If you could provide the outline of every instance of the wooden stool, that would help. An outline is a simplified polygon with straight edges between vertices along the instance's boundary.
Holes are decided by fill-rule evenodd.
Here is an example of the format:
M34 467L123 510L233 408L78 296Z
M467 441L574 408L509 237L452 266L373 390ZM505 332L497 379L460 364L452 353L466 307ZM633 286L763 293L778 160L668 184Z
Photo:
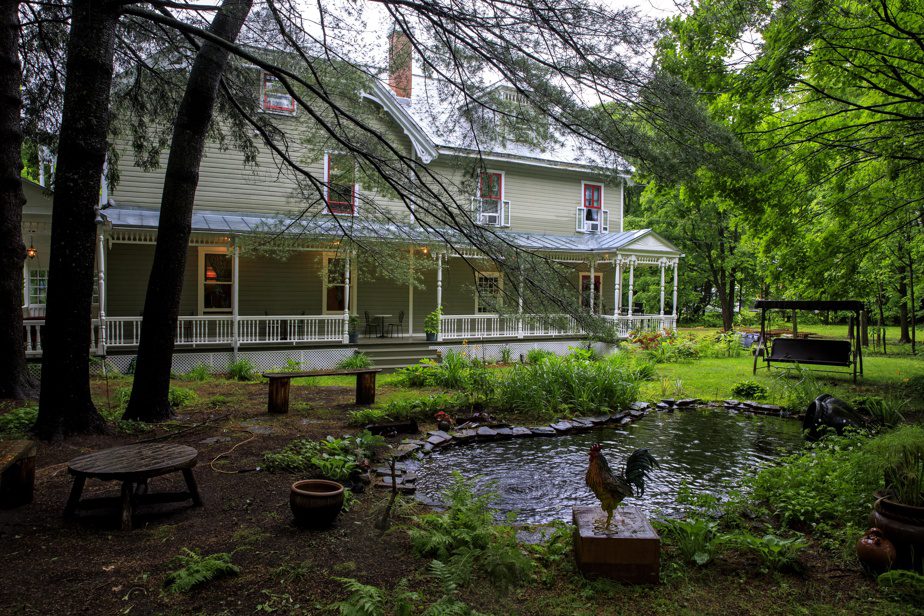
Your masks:
M34 442L26 440L0 441L0 508L12 508L30 503L33 499L36 447Z
M138 503L180 502L191 499L194 506L201 506L202 502L192 470L196 464L197 450L189 446L161 443L146 443L113 448L89 454L75 458L68 463L68 472L76 477L65 510L65 517L73 517L78 507L87 505L80 500L86 478L94 478L106 481L121 481L121 526L123 530L131 530L134 506ZM188 489L188 492L159 493L147 494L147 479L174 472L182 472Z

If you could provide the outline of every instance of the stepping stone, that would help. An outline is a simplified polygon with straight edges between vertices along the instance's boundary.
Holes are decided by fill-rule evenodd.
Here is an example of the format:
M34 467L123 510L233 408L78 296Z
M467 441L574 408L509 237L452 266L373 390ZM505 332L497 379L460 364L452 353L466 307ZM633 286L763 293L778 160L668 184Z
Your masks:
M491 439L496 438L498 433L494 429L484 426L477 428L477 437L480 439Z
M454 439L460 442L467 442L472 440L477 436L476 430L470 429L465 429L450 434Z
M753 401L745 401L740 403L739 407L752 408L760 405L757 402Z
M673 399L662 399L661 402L667 405L673 407L676 403L677 402ZM660 407L660 403L659 402L659 405Z
M547 426L540 426L538 427L533 427L529 428L531 432L534 436L554 436L558 433L554 428Z
M651 406L648 402L640 401L636 401L631 404L631 408L635 410L647 410Z
M434 431L427 432L431 437L436 436L437 436L445 440L448 439L452 438L449 434L444 431L438 430Z
M680 407L686 407L693 406L697 404L701 403L701 400L697 398L689 398L685 399L677 400L676 405Z
M560 421L549 426L557 432L563 433L571 431L574 427L572 423L568 421Z
M427 439L427 443L432 445L434 447L440 447L451 441L453 438L444 432L437 432L439 433L434 433Z
M779 413L783 411L782 407L776 405L766 404L762 404L757 407L765 412L770 413Z
M730 399L724 401L724 405L728 407L737 407L740 403L738 400Z
M587 418L577 418L570 420L577 428L581 426L589 428L595 426L594 422Z
M533 436L533 432L528 428L520 426L518 426L511 429L512 437L516 438Z
M426 454L427 454L431 453L434 449L434 445L428 442L423 445L421 449L421 453Z
M646 412L642 411L636 410L631 410L630 409L629 414L632 418L639 418L644 416Z
M507 439L512 438L513 434L511 429L506 427L495 428L496 437L498 438Z
M625 425L630 423L633 421L633 417L629 416L625 416L627 417L622 418L619 423L621 425Z
M659 402L656 404L656 408L660 411L667 411L672 409L672 406L664 402Z
M404 439L400 442L403 444L411 444L421 446L424 444L424 441L419 440L415 439Z
M232 439L228 437L215 436L199 441L200 444L211 445L219 443L230 442Z
M402 459L407 457L415 453L420 449L421 445L415 444L406 443L400 445L394 449L394 454L396 458Z

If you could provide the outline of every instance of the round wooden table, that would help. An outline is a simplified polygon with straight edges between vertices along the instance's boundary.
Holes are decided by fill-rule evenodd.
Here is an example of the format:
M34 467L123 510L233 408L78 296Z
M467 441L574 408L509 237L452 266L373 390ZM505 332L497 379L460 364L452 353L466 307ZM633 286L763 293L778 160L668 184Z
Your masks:
M165 443L145 443L112 448L80 456L68 462L68 472L74 476L74 483L65 510L65 516L73 516L81 502L81 495L87 478L93 478L105 481L122 481L121 504L122 514L121 525L123 530L131 530L134 505L139 502L177 502L191 499L195 506L200 506L202 502L192 470L197 461L198 451L190 446ZM147 494L147 479L174 472L182 472L188 492Z

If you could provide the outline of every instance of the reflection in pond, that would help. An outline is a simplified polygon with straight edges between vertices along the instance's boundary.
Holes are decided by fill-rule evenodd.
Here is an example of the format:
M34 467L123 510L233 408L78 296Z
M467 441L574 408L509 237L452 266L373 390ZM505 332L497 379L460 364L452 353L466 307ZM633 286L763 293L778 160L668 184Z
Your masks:
M744 415L709 409L671 413L653 413L626 427L607 427L584 433L552 438L529 438L463 445L436 452L420 463L417 482L417 498L432 504L439 503L440 494L451 481L451 472L457 470L465 477L481 476L478 486L483 487L493 481L500 498L496 504L502 511L516 511L518 523L543 523L558 519L571 522L571 507L578 505L596 505L597 501L584 483L589 447L599 441L612 468L622 470L627 456L636 449L648 447L662 467L652 473L644 497L627 499L623 504L638 505L649 515L673 515L678 511L675 501L680 484L685 481L695 493L708 493L722 496L729 486L737 486L750 471L800 447L803 441L799 422L775 417Z

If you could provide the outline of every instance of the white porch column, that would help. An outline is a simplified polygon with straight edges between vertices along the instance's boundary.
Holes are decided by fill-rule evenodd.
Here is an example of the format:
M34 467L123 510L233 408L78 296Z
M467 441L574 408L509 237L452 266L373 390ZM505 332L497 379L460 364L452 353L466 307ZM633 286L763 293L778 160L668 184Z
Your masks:
M622 268L622 262L621 258L617 256L613 261L615 269L614 294L614 318L618 319L621 307L622 293L622 279L623 275Z
M679 258L674 261L673 274L673 288L672 303L673 325L675 329L677 325L678 309L677 303L678 301L678 274Z
M634 268L636 261L636 257L629 257L629 267L630 265L629 274L628 299L628 315L630 319L633 315L634 303L633 304L634 284Z
M590 314L593 315L595 314L595 259L592 258L590 261L590 285L589 294Z
M345 262L344 283L344 305L345 303L343 318L343 344L349 344L349 327L350 305L350 290L351 260L349 256L347 256L344 261Z
M408 300L408 335L413 336L414 310L414 286L413 282L414 268L414 248L411 248L409 254L409 280L408 289L409 293Z
M105 358L107 347L106 324L106 287L105 283L106 263L106 254L105 247L106 241L104 224L98 224L98 231L97 259L98 275L98 313L99 328L98 353ZM27 301L29 296L27 291L26 295Z
M239 348L239 247L234 236L232 239L232 334L233 356L236 362Z
M522 265L522 263L519 268L518 310L517 329L517 338L521 339L524 337L523 330L523 306L524 284L524 275Z
M664 315L665 313L665 269L666 263L663 258L659 260L660 278L660 308L659 313L661 324L661 330L665 329Z
M437 253L437 309L442 309L442 253ZM442 326L441 322L437 336L437 341L442 341Z

